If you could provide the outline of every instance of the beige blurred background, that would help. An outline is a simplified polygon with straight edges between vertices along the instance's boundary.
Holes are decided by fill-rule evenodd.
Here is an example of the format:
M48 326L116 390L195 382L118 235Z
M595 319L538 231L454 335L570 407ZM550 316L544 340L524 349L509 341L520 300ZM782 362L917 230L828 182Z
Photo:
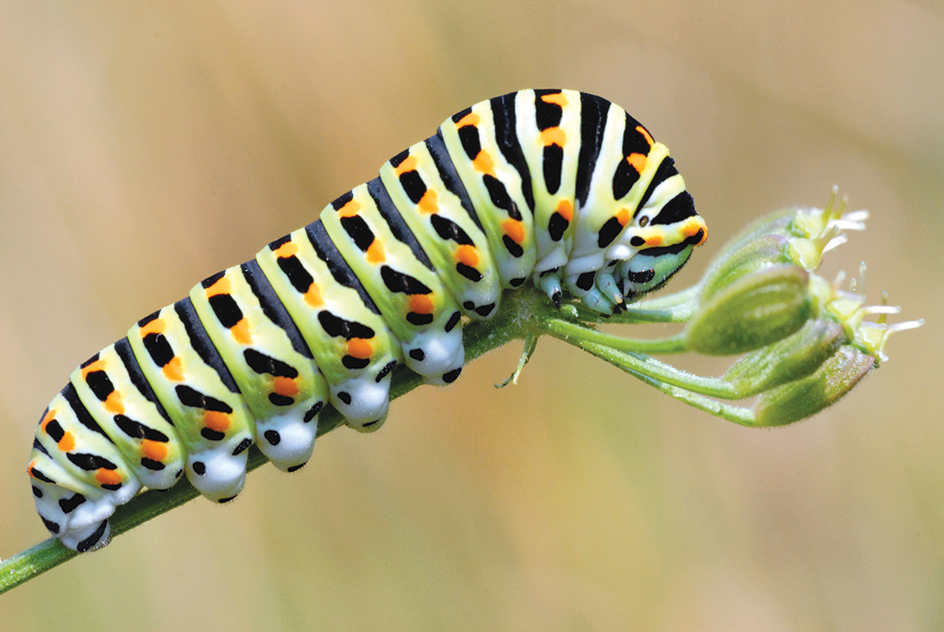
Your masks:
M15 0L0 3L0 445L0 557L10 556L45 538L24 471L34 427L45 405L78 363L122 335L134 320L185 295L202 277L251 257L263 244L310 221L335 196L372 177L385 159L428 135L451 113L482 99L524 87L567 87L597 93L622 105L671 148L713 236L674 286L690 283L727 236L752 217L789 204L823 204L833 183L873 214L869 229L827 259L826 275L869 262L866 289L874 302L886 288L906 318L925 317L929 325L891 340L891 361L840 404L812 421L775 431L749 431L687 408L597 361L552 341L542 343L517 388L494 389L513 369L520 347L511 345L469 366L459 384L446 390L423 389L394 404L388 424L373 437L342 430L323 438L309 467L290 477L267 467L252 475L238 502L222 508L197 500L1 597L3 630L186 630L805 630L944 630L944 427L941 408L944 157L944 6L938 0L730 1L395 2L58 3Z

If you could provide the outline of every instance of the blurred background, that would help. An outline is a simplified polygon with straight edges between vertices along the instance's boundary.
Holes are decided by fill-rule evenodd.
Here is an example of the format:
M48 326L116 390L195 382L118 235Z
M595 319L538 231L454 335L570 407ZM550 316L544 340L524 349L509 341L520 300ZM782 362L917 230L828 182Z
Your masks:
M871 209L870 228L826 259L824 277L868 263L866 290L874 303L885 289L907 319L925 317L928 326L892 338L889 361L843 402L811 421L774 431L747 430L687 408L599 361L553 341L543 341L517 387L493 389L512 372L521 346L512 344L471 365L449 389L424 388L395 403L385 428L371 437L341 429L321 439L311 464L290 477L268 466L253 474L238 501L222 508L198 499L1 597L3 630L76 630L124 629L513 630L944 630L944 427L940 405L944 177L944 7L936 0L667 1L444 2L431 0L325 2L71 3L12 1L0 3L0 429L0 556L6 558L48 537L36 515L24 469L38 416L77 364L122 335L133 321L185 295L196 281L250 257L267 242L311 221L328 201L373 176L385 159L432 133L445 117L480 100L524 87L566 87L596 93L622 105L670 147L712 235L672 287L690 284L727 237L755 216L792 204L822 205L835 183L855 207ZM721 371L723 363L694 362L701 371Z

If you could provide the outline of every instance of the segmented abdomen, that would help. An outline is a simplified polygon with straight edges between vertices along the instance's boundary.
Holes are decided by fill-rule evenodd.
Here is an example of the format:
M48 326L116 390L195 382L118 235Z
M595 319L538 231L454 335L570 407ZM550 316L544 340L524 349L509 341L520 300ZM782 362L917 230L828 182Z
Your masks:
M376 430L386 417L391 371L402 363L435 385L454 382L463 367L462 317L487 318L496 311L502 290L519 287L531 277L557 303L564 289L599 311L613 311L646 289L628 263L637 252L654 258L658 248L680 252L705 240L705 229L665 148L623 110L601 98L568 90L519 91L477 104L446 120L436 134L385 162L378 177L341 196L324 209L319 220L268 245L253 260L211 276L193 288L188 297L139 321L123 339L95 355L72 374L69 384L51 402L38 427L29 469L38 510L48 529L72 549L88 550L108 543L108 517L143 486L166 490L184 473L201 494L220 503L234 498L243 485L248 447L255 443L278 468L292 472L311 457L320 410L329 402L358 430Z

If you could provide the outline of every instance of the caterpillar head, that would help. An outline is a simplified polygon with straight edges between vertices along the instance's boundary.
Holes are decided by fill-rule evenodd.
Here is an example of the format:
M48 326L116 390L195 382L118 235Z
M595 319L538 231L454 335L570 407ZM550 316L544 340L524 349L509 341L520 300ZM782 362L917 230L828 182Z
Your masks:
M707 228L704 220L695 210L692 197L684 190L663 205L654 208L648 204L637 213L633 223L626 231L626 242L632 250L632 254L618 265L617 276L620 288L628 302L661 287L686 263L694 248L707 241Z

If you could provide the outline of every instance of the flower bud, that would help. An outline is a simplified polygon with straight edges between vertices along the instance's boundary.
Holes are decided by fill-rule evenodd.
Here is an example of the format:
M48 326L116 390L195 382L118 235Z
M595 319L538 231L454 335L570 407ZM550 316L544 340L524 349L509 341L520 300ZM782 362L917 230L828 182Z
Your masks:
M766 427L785 425L810 417L836 402L853 388L875 365L875 358L852 345L842 345L834 355L824 362L816 372L809 376L766 391L759 396L753 407L754 418L757 425Z
M721 379L731 384L743 398L809 376L834 354L845 341L843 327L832 319L820 318L808 321L800 330L781 340L746 355L732 366Z
M778 341L800 329L811 314L811 300L808 292L809 274L796 266L776 265L741 278L729 284L700 306L685 330L686 340L689 349L707 355L730 355L751 351Z

